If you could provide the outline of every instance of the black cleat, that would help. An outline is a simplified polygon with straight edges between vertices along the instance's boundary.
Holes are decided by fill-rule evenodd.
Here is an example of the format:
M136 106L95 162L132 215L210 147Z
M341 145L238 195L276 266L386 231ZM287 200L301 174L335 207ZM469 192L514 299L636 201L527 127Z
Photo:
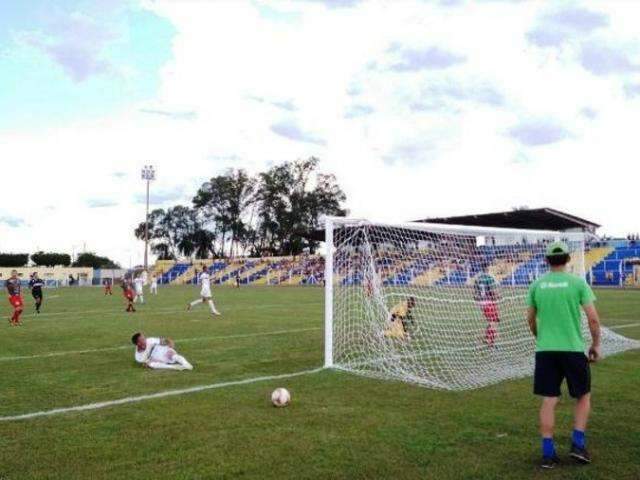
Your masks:
M570 457L582 464L587 464L591 463L591 457L586 448L581 448L572 443L570 453Z
M560 464L560 461L557 455L554 454L553 456L543 456L542 460L540 465L542 469L553 469L556 465Z

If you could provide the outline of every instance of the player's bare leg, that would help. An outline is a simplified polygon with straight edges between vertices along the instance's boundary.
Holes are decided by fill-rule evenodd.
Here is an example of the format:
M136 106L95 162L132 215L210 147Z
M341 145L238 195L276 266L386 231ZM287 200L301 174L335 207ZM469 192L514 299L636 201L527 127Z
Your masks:
M198 299L191 302L187 305L187 311L189 311L195 306L201 303L204 303L205 300L203 299Z
M497 337L497 327L496 329L497 322L489 321L487 325L487 327L485 331L485 340L486 344L490 347L494 347L495 345L495 341Z
M18 307L14 309L14 312L9 323L13 326L17 326L21 325L20 316L22 313L22 308Z
M208 304L212 314L218 316L222 314L217 310L213 301L210 297L207 301Z

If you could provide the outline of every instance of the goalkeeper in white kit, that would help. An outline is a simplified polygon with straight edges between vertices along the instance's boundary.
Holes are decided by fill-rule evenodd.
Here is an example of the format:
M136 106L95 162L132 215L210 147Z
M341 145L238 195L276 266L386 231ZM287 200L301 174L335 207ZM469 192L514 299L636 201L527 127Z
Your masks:
M152 337L146 338L143 333L137 332L132 336L131 340L135 347L135 361L148 368L157 369L184 370L193 370L193 366L182 356L178 354L174 347L174 343L172 339L161 337Z
M221 315L215 306L212 299L211 286L211 279L209 274L206 268L203 269L198 278L198 282L201 286L200 295L201 298L190 302L187 306L187 310L192 310L190 309L200 303L207 303L213 315ZM197 270L196 273L197 276Z

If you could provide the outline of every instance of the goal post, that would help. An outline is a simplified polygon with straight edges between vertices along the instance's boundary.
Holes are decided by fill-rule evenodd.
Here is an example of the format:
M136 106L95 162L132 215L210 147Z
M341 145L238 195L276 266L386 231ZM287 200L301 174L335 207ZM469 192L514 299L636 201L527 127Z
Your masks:
M333 217L325 217L325 276L325 338L324 367L328 368L333 366L333 274L333 262L334 250L333 227Z
M325 220L325 367L331 367L371 377L404 381L438 389L461 390L479 387L532 374L535 343L526 323L526 298L529 284L548 270L544 257L546 247L551 241L563 240L569 247L571 258L568 268L571 273L584 277L585 233L493 228L439 224L379 222L328 216ZM605 355L640 347L640 343L603 328L602 341ZM585 339L590 339L585 318L583 324Z

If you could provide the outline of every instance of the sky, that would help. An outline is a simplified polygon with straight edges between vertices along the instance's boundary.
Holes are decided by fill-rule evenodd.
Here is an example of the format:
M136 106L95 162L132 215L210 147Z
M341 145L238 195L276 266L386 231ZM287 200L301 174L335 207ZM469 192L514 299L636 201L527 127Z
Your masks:
M346 193L350 215L385 221L403 221L430 217L509 210L515 207L552 207L603 224L600 234L621 235L640 231L637 213L640 85L640 5L632 1L422 0L61 0L0 0L0 157L3 199L0 203L0 251L31 252L38 250L77 252L85 248L128 265L141 263L144 246L133 237L133 228L144 219L144 185L139 175L143 165L154 164L158 177L151 187L152 208L189 204L199 184L231 167L256 172L280 162L317 155L322 172L334 173Z

